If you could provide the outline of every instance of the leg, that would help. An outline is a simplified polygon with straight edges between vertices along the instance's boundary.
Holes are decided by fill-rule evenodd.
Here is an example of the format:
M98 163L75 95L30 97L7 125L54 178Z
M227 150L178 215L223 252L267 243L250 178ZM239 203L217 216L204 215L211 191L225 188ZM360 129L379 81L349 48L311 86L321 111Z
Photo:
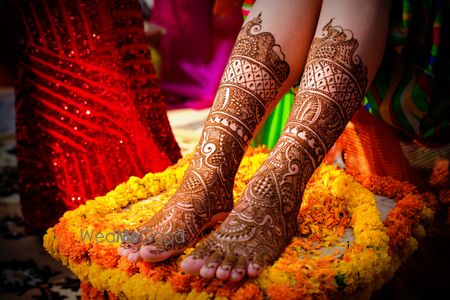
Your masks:
M367 86L368 78L372 78L379 64L384 47L387 31L389 4L386 0L360 2L356 0L337 1L326 0L323 4L316 37L312 42L299 90L292 111L282 135L268 158L251 180L236 206L220 227L197 246L193 254L185 259L182 266L185 271L192 273L199 272L202 277L217 277L223 279L240 280L247 273L250 277L257 276L265 265L272 264L279 256L297 230L297 219L302 195L307 182L312 174L359 106ZM202 267L198 261L206 261Z
M118 252L133 261L143 259L149 261L160 261L183 251L187 246L192 245L203 230L217 221L225 218L233 207L232 192L234 177L245 150L257 127L263 120L265 116L298 77L306 60L307 50L291 50L284 53L283 49L289 42L302 45L311 43L318 17L319 2L287 0L277 2L260 0L255 8L259 12L249 16L248 21L243 27L239 35L222 78L211 112L207 118L200 142L180 187L172 199L144 226L139 230L146 238L136 243L125 243ZM154 236L156 232L166 235L183 233L185 242L174 245L164 245L164 239ZM284 30L285 26L302 28L294 38ZM292 5L299 11L303 10L313 12L300 19L294 17L298 14L293 12ZM279 16L286 16L289 21L279 21Z

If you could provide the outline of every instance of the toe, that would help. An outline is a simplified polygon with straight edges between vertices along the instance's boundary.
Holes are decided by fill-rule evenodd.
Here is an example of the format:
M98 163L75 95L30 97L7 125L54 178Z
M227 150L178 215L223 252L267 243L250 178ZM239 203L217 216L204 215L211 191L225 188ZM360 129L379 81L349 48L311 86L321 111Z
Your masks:
M258 263L252 262L248 264L247 273L249 277L255 277L259 275L262 271L264 266Z
M217 279L225 280L229 278L231 274L231 271L236 263L237 259L236 255L229 254L227 255L226 255L224 259L217 269L216 274Z
M134 263L138 262L142 260L141 255L140 257L139 252L131 252L127 257L129 261Z
M210 262L212 263L208 263L202 266L199 272L199 275L204 278L212 278L215 276L217 268L219 264L218 262Z
M181 266L182 270L187 273L190 274L194 275L198 275L202 267L206 262L208 258L207 257L201 258L192 255L187 257L182 261Z
M222 264L217 268L216 272L216 276L218 279L225 280L229 278L231 274L232 266L228 265L224 265Z
M127 257L131 251L131 250L121 245L118 249L118 253L120 256L124 256Z
M165 260L175 254L174 251L166 251L157 246L144 246L140 249L139 253L143 260L147 261L148 262L159 262Z
M239 281L243 279L246 273L247 267L247 260L243 257L241 257L240 256L231 272L230 276L230 280L235 282Z
M213 278L216 274L217 269L223 259L223 255L222 255L218 252L214 252L207 260L206 262L201 268L199 272L200 276L204 277L205 278Z
M139 249L140 245L138 244L129 243L125 243L119 246L118 250L119 255L129 258L129 257L131 254L139 252Z
M247 272L248 276L251 277L255 277L259 275L262 271L264 267L265 266L269 264L267 263L271 260L268 256L259 254L255 254L251 262L248 263Z
M240 281L244 278L246 271L245 273L245 269L241 268L233 268L230 275L230 280L236 282Z

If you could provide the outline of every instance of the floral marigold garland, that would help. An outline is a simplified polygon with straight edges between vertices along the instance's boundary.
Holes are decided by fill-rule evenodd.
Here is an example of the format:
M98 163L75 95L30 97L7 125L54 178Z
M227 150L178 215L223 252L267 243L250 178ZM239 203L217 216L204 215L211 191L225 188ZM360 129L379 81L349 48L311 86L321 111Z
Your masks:
M304 195L299 218L299 231L274 265L266 268L258 278L235 283L213 279L206 279L182 273L179 267L181 260L193 250L188 248L182 256L155 264L145 262L131 263L117 254L121 234L126 229L131 230L145 223L175 192L188 165L188 156L161 173L149 173L143 178L132 177L104 196L89 201L77 209L65 213L58 224L48 230L44 238L44 246L51 255L69 267L83 283L83 297L88 299L107 291L108 298L149 299L207 299L214 298L249 299L273 299L328 298L340 293L369 292L379 288L391 277L402 261L416 249L417 242L412 235L423 236L424 228L419 224L432 218L432 197L418 194L414 187L390 179L371 177L371 180L353 175L370 189L365 188L350 175L331 166L322 165L311 178ZM236 201L252 176L269 153L264 147L248 150L242 162L235 180L234 195ZM383 224L378 211L374 194L368 189L398 200L397 207L392 210ZM342 238L348 229L353 229L354 243L348 243ZM391 194L394 188L403 186L408 188L398 188L397 193ZM331 249L335 246L335 251L328 253L323 249Z

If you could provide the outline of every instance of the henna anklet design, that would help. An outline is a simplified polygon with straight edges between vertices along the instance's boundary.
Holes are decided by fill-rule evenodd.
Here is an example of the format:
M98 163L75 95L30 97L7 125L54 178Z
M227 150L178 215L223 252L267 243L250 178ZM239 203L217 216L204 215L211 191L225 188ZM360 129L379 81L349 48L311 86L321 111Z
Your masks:
M289 67L280 48L272 34L268 32L260 32L262 20L260 15L244 25L238 37L220 83L212 109L206 121L199 144L179 189L163 208L142 228L150 234L156 232L167 234L175 230L182 230L185 234L184 243L164 245L162 239L152 238L144 246L141 241L134 245L126 242L119 252L133 261L141 259L149 261L159 261L182 252L187 246L192 245L203 230L227 215L233 207L232 192L234 178L245 151L254 134L256 128L263 118L270 103L274 101L280 87L289 75Z
M240 280L246 272L250 276L257 276L265 265L271 264L278 258L297 230L297 219L302 195L308 180L360 104L367 84L367 70L362 64L360 58L354 54L358 44L351 31L333 25L331 20L323 29L324 35L313 40L305 69L292 111L281 137L269 156L251 180L239 201L220 227L197 246L192 255L183 262L182 267L187 271L198 272L205 277L217 277L223 279ZM204 260L204 266L200 267L193 263L197 260Z

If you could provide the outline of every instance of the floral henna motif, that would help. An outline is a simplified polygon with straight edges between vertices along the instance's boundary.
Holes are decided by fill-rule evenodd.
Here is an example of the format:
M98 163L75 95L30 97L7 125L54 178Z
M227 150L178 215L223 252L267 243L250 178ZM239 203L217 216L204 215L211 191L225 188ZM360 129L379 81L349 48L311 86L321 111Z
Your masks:
M305 69L293 109L280 139L268 158L251 180L240 200L221 226L206 239L201 242L194 252L192 258L210 257L200 271L201 275L209 276L214 273L207 270L216 268L221 263L216 276L226 279L225 270L236 267L235 262L244 258L249 265L240 266L241 272L246 270L251 277L257 275L261 267L274 262L297 231L297 218L303 192L307 182L360 104L367 85L367 70L362 64L359 57L354 55L358 43L351 32L332 25L331 21L323 28L324 36L313 40Z
M294 143L284 142L278 144L277 151L273 151L266 161L252 178L241 198L223 224L198 246L193 255L199 258L217 253L216 257L220 262L229 252L238 257L243 257L257 265L261 266L271 263L277 258L297 229L296 220L300 203L299 198L304 188L305 183L300 175L305 168L312 169L311 162L302 156L303 149ZM209 263L215 262L209 259Z
M221 80L212 109L208 117L196 152L179 189L169 201L140 231L152 238L140 239L138 246L124 243L123 247L137 252L142 244L155 246L150 250L156 253L171 250L181 250L193 243L204 228L210 223L215 215L228 212L233 208L232 191L234 178L245 151L254 134L256 127L262 120L270 103L274 101L280 87L289 75L289 67L279 46L275 42L273 35L267 32L261 32L261 15L249 22L242 28ZM155 231L166 236L175 230L182 230L185 234L184 243L163 244L165 240L154 236Z
M332 26L331 21L323 28L324 36L313 40L304 72L293 110L287 122L282 138L294 140L302 145L305 152L312 162L314 169L319 165L324 156L342 132L344 128L359 107L367 86L367 69L363 65L360 58L354 54L358 44L351 31L345 30L338 26ZM312 173L307 173L305 178L309 179ZM349 38L346 33L353 35Z

